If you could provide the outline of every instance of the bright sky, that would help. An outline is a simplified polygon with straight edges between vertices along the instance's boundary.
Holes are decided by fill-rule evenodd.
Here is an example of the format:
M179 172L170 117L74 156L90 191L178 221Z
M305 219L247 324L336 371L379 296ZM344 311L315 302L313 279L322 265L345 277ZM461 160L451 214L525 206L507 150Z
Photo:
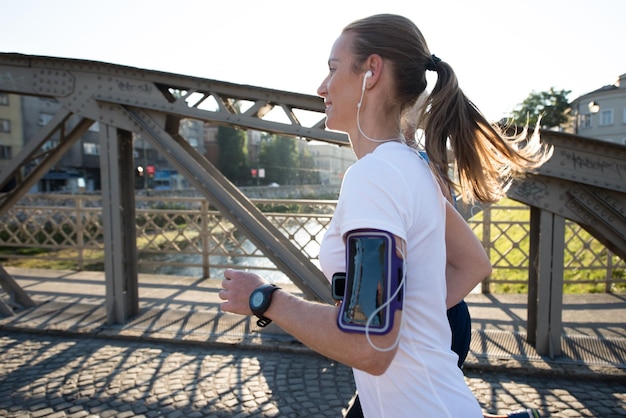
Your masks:
M608 84L613 84L620 74L626 73L626 55L623 44L626 37L626 0L527 0L520 2L501 0L369 0L353 1L331 0L228 1L196 0L93 0L0 0L0 52L8 52L92 60L309 94L313 94L327 73L327 60L332 44L344 26L353 20L376 13L399 13L411 18L422 31L432 52L452 65L467 96L493 121L506 116L533 91L543 91L551 88L571 90L570 100Z

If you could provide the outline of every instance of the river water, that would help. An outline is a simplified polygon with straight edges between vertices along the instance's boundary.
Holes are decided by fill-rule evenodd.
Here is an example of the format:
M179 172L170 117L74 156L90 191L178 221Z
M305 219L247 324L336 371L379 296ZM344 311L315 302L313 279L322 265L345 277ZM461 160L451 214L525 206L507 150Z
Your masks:
M184 254L140 254L139 273L144 274L157 274L196 277L202 277L202 254ZM209 274L210 278L221 278L226 267L211 267L215 266L225 266L253 271L272 283L291 283L290 279L275 266L268 258L260 256L248 256L234 255L230 256L214 255L209 255L209 263L210 267ZM287 227L289 236L293 235L293 243L308 256L313 264L319 268L319 246L327 228L313 218L302 227ZM256 254L254 244L246 239L241 245L245 254ZM181 266L177 264L191 264L195 266Z

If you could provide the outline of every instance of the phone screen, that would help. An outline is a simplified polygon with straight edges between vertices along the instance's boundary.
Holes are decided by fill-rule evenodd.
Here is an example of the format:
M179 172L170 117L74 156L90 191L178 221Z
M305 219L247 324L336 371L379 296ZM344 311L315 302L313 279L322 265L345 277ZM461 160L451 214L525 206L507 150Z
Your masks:
M347 282L346 293L341 311L340 326L347 330L363 330L366 325L374 332L387 328L389 321L387 317L389 309L379 309L388 300L389 267L388 263L390 249L389 238L382 236L349 236L347 243L348 258L347 263Z

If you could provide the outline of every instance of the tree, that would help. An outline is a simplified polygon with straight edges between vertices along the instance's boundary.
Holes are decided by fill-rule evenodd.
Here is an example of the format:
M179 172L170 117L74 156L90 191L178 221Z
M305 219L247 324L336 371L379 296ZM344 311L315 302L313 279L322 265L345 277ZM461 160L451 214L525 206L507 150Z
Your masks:
M572 92L569 90L556 90L552 86L549 91L539 92L534 91L520 104L516 108L513 112L513 119L515 124L520 125L528 125L532 127L536 126L538 120L541 118L541 127L547 128L551 128L560 126L568 121L566 111L570 105L566 97Z
M272 135L263 142L259 157L260 167L265 168L265 179L267 183L275 182L281 184L299 184L297 167L298 161L298 155L295 140L287 137Z
M320 179L319 172L315 166L314 158L311 154L310 150L306 147L301 147L298 156L299 164L298 162L299 172L299 176L300 184L320 184Z
M230 127L224 126L219 126L217 133L217 140L220 152L219 153L218 169L232 182L237 185L245 184L250 178L250 173L247 161L246 136L244 131Z

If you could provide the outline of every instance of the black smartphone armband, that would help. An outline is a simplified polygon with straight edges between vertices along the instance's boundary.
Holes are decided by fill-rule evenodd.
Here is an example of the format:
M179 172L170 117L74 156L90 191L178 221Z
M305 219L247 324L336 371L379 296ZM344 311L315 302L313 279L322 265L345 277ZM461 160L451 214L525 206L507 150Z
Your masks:
M396 253L395 237L389 232L378 230L356 230L348 233L346 237L346 269L344 291L342 302L337 320L339 328L348 332L359 332L373 334L387 334L393 327L395 310L402 309L403 296L401 287L403 280L403 261ZM339 296L340 283L342 278L340 273L336 273L333 277L333 297Z

